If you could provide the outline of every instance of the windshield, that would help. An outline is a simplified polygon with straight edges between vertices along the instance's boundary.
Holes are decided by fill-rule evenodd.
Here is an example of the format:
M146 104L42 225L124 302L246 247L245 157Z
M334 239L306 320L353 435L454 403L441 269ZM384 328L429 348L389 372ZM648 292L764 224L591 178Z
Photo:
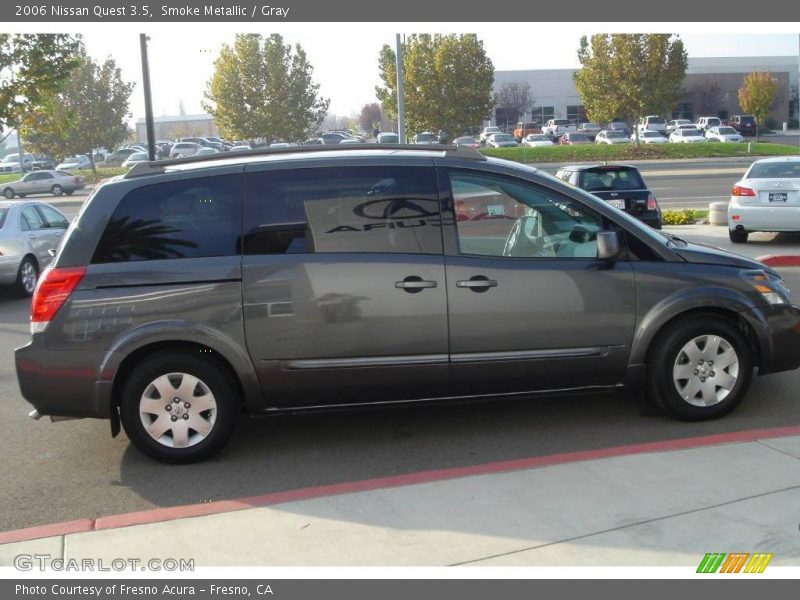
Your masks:
M499 127L487 127L485 130L485 132L490 133L495 132L499 132L501 131Z
M584 170L581 174L578 186L587 191L641 190L645 189L645 185L639 173L636 169L627 167L598 167Z
M502 142L513 141L513 136L509 134L495 134L492 139L496 142Z
M530 135L526 138L530 141L550 141L548 137L546 135L542 134L539 134L535 135Z
M733 134L737 134L736 130L731 127L721 127L719 128L718 129L718 133L723 134L729 135Z
M743 124L751 125L755 123L754 118L751 116L741 116L739 120L740 123Z
M624 138L626 137L624 133L620 131L613 131L613 130L607 132L607 137L610 138Z
M796 161L789 161L754 163L751 167L749 172L745 175L745 179L759 179L764 178L769 179L800 178L800 160Z
M658 117L649 117L648 120L649 124L664 124L665 122L666 121L662 118Z
M422 133L417 135L417 140L420 141L431 141L435 139L435 136L431 133Z
M659 133L655 132L643 132L642 136L648 138L658 138L662 137Z
M581 134L571 134L568 139L573 142L578 141L589 141L587 137L585 135Z

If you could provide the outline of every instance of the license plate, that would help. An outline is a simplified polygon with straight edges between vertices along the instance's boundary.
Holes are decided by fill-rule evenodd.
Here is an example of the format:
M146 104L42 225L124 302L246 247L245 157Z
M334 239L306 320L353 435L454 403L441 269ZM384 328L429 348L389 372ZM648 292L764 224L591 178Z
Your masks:
M786 203L788 199L788 193L784 192L771 192L768 197L769 203Z
M624 210L626 208L626 204L624 199L611 199L607 201L610 205L616 208Z

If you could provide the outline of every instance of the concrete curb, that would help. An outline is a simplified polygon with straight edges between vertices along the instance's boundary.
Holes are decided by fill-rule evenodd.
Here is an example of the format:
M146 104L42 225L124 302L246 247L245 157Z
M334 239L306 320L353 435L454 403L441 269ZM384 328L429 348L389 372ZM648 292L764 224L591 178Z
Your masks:
M416 472L393 476L304 488L235 499L154 509L114 515L82 519L15 530L0 532L0 545L86 532L114 529L239 511L317 498L444 481L479 475L495 474L562 465L570 463L644 454L696 449L711 446L749 442L764 439L796 436L800 435L800 425L740 431L636 444L504 461L446 469Z

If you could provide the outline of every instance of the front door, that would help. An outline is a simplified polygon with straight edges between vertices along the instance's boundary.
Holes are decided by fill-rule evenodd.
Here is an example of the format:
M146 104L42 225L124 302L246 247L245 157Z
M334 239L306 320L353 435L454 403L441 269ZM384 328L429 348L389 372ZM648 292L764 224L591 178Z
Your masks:
M596 233L605 226L602 216L566 196L545 187L514 178L464 170L451 170L442 172L443 195L451 196L455 219L455 243L445 258L449 304L451 368L453 392L460 395L507 393L614 385L623 380L635 322L635 288L631 264L624 261L610 263L597 260Z
M246 339L269 405L280 407L384 402L443 396L449 394L448 375L446 297L440 214L432 160L413 166L319 167L288 170L253 164L246 173L243 281Z

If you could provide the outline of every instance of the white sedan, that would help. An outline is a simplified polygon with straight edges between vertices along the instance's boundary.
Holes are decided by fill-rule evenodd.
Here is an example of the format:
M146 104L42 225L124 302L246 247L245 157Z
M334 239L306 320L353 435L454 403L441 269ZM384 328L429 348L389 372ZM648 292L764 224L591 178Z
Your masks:
M548 136L544 134L529 134L523 138L522 142L522 146L531 147L536 147L553 146L554 144L552 140Z
M597 144L606 144L611 145L622 144L626 144L630 143L630 139L627 137L626 133L620 130L603 130L596 135L595 142Z
M710 128L706 133L705 136L708 141L727 142L739 143L742 142L743 138L733 127L727 126L718 126Z
M757 231L780 232L800 232L800 156L791 156L761 159L754 162L741 180L733 186L728 209L728 224L730 240L735 243L745 243L750 232Z
M696 129L678 129L671 134L669 138L669 143L694 143L705 142L706 140L702 132Z
M668 139L664 135L659 132L655 131L642 131L639 135L639 142L645 144L660 144L667 143ZM631 135L631 141L635 141L635 133Z

